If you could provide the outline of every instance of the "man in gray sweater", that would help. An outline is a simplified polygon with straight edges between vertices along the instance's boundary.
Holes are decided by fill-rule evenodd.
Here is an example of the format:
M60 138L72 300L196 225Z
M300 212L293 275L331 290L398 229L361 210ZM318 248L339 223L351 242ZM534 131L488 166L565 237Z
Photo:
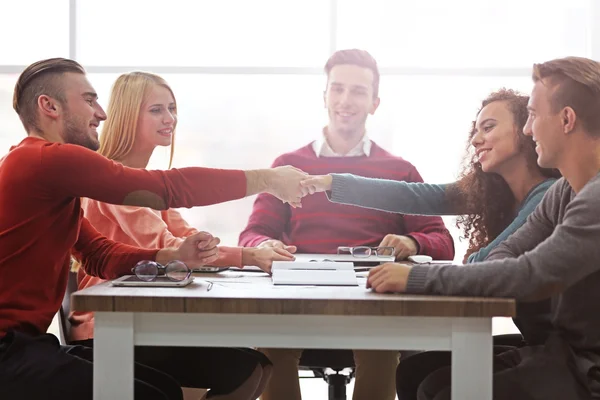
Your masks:
M534 65L533 78L535 83L529 106L530 115L524 133L532 136L537 143L538 163L541 167L558 168L564 177L550 188L539 206L530 216L526 224L492 252L486 261L467 266L439 265L410 266L396 263L383 265L371 271L367 284L376 291L478 296L511 297L521 301L535 301L556 296L553 318L554 332L543 346L527 347L498 356L495 364L494 399L581 399L600 396L600 317L598 313L600 296L600 63L587 59L571 57ZM433 372L421 385L420 392L426 398L449 398L449 387L439 387L449 382L447 370Z
M387 263L371 270L366 286L378 292L397 292L468 296L508 297L523 302L530 302L553 298L552 331L544 345L526 347L506 352L495 358L494 399L558 399L563 400L600 398L600 246L600 63L584 58L569 57L534 65L533 73L534 87L529 104L529 117L524 132L535 140L539 166L550 168L558 168L564 177L550 188L540 204L521 228L493 251L485 261L464 266L448 265L407 265L400 263ZM419 399L450 399L449 367L432 373L419 385ZM333 176L331 199L335 201L354 203L351 197L359 195L355 190L349 190L343 176Z

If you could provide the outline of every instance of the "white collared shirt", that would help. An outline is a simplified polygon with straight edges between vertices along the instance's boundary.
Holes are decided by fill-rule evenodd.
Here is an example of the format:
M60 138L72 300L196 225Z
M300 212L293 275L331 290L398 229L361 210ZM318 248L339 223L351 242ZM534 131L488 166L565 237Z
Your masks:
M340 154L335 152L331 147L327 141L325 133L326 129L325 128L321 137L313 142L312 146L315 153L317 157L348 157L365 156L369 157L370 155L372 143L368 136L366 132L363 136L360 142L346 154Z

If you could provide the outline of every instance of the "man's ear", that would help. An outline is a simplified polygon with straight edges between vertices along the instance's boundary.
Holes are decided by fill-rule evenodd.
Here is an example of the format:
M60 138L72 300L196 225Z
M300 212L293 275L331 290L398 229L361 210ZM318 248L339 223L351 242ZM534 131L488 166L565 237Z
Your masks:
M38 108L42 113L44 115L54 119L58 118L62 112L62 108L60 103L55 99L49 96L45 95L40 95L37 102Z
M374 98L372 106L369 112L372 116L380 105L380 99L381 98L378 97Z
M560 118L561 116L561 122L563 126L563 131L566 135L570 133L574 130L577 117L575 111L570 107L566 107L561 110Z
M327 108L327 100L326 95L327 97L327 92L325 89L323 92L323 100L324 108Z

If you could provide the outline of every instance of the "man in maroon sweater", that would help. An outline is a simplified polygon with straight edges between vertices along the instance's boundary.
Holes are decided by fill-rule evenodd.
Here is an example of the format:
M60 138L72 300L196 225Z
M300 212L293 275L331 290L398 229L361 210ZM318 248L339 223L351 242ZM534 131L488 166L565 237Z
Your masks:
M106 117L82 67L72 60L52 59L32 64L21 74L15 88L13 105L29 135L0 160L0 394L1 400L24 399L92 399L92 369L90 348L60 348L55 337L44 334L60 306L66 287L71 252L82 261L82 266L88 274L109 280L130 273L132 266L142 260L156 260L162 264L178 258L192 267L216 260L219 240L204 232L188 237L180 247L157 250L142 249L114 242L100 235L82 215L79 197L87 197L113 204L145 206L160 209L208 205L231 200L266 191L288 202L297 203L301 195L299 182L306 175L293 167L251 171L190 168L155 171L127 168L96 153L98 146L97 127ZM136 398L155 399L181 399L181 388L172 378L139 365L136 369Z
M331 203L325 196L313 196L302 199L302 208L292 208L269 195L258 195L247 226L240 236L239 244L243 246L265 246L280 247L303 253L336 253L338 246L393 246L398 260L406 259L409 255L422 254L438 259L452 260L454 256L453 239L439 217L401 215ZM311 174L350 173L368 177L419 182L423 181L415 167L408 162L387 152L367 137L365 123L369 114L374 114L380 102L378 95L379 73L376 62L368 52L354 49L338 51L327 61L325 68L328 78L324 99L330 120L319 139L293 152L285 154L276 159L272 166L293 165ZM393 399L395 395L395 369L398 362L397 352L355 351L356 377L353 400ZM276 349L262 349L274 363L274 374L263 396L265 400L287 399L300 400L297 369L302 350Z

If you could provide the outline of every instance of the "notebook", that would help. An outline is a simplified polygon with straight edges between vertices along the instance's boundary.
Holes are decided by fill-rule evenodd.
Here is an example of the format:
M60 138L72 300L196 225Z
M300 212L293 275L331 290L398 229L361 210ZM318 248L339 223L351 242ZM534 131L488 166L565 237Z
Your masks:
M274 285L306 285L329 286L358 286L358 282L354 270L354 265L350 262L320 262L298 261L289 262L279 261L274 261L272 267L272 280Z
M323 261L348 262L352 263L356 266L376 266L383 263L390 262L394 262L395 257L391 255L383 255L379 256L372 255L368 257L356 257L350 254L295 254L296 261L312 261L310 260Z

